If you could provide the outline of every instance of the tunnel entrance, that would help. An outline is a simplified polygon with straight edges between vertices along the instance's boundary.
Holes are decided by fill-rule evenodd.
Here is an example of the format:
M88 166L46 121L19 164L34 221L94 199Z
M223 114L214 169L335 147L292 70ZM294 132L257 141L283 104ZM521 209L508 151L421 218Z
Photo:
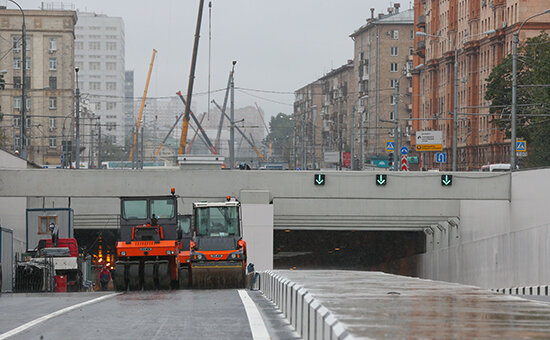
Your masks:
M101 267L106 264L109 268L114 267L114 262L116 258L116 244L118 232L118 229L75 229L74 234L82 253L86 256L91 256L91 263L93 267Z
M421 231L345 231L323 230L286 230L274 230L274 269L331 269L354 270L378 270L395 273L396 262L401 259L425 252L425 234ZM415 268L401 268L397 274L412 275L416 272Z

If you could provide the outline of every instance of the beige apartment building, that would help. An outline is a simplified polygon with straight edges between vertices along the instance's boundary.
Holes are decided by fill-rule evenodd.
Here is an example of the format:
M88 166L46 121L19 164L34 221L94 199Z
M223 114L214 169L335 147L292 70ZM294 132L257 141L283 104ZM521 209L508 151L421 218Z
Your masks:
M9 151L19 151L20 143L22 66L26 67L26 135L28 160L43 165L60 165L63 142L71 142L73 137L74 97L74 29L77 19L76 11L36 10L24 10L26 29L26 61L22 60L21 42L22 30L22 16L19 10L9 9L0 6L0 56L0 70L5 71L6 88L0 91L0 101L2 116L0 127L5 138L3 143Z
M387 159L385 140L395 140L395 101L398 100L398 119L401 137L401 146L410 146L410 121L412 109L412 90L411 73L414 48L414 10L408 10L400 11L400 3L395 3L393 7L387 9L389 13L374 15L374 9L371 9L371 15L366 24L362 26L350 35L354 42L354 51L355 61L354 76L357 92L351 94L350 100L358 103L358 119L364 119L364 158L367 163L378 164L378 160ZM399 92L396 99L395 88L399 82ZM356 157L360 149L355 147Z
M512 36L524 20L535 14L541 13L549 7L548 2L529 0L439 0L435 1L415 0L415 22L416 30L445 38L416 37L415 68L413 83L413 91L416 95L413 101L413 131L430 130L441 130L443 134L444 151L448 154L447 163L440 165L435 163L434 152L425 152L422 156L425 168L441 167L450 170L452 161L454 78L454 67L455 49L458 53L457 102L457 170L477 170L484 164L497 163L508 163L510 158L510 142L501 130L491 123L492 117L489 112L490 103L484 99L487 86L486 80L494 67L512 52ZM544 15L529 21L522 29L520 36L520 44L530 37L538 35L543 30L550 31L550 15Z
M294 142L292 154L292 161L291 168L300 168L302 169L318 167L323 158L323 154L321 149L322 141L321 129L322 123L320 112L322 105L322 93L323 81L317 80L295 91L295 97L293 119L294 117Z

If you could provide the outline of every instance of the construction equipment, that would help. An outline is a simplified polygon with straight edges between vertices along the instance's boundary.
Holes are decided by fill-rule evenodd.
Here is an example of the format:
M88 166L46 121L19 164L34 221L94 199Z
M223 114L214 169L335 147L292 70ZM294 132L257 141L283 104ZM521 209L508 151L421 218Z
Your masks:
M244 287L247 257L246 243L242 238L242 230L240 216L240 203L228 197L226 202L197 202L193 204L194 218L194 236L190 244L190 274L193 288L240 288Z
M138 118L136 125L136 129L134 130L133 143L132 147L130 151L129 161L132 161L133 157L133 152L136 147L137 143L137 134L140 128L141 121L144 108L147 94L151 75L154 62L155 56L157 52L154 48L151 61L146 82L145 88L142 99Z
M180 141L179 155L183 155L185 153L185 149L187 140L187 135L189 122L189 118L192 98L192 94L195 75L196 60L197 60L200 31L204 4L204 0L200 0L196 26L195 35L192 58L190 74L189 75L189 79L187 95L187 101L185 106L185 110L183 119L182 130Z
M230 87L233 79L234 69L236 63L234 61L233 64L232 69L229 74L227 86L224 98L223 107L221 110L221 112L219 124L216 137L215 144L216 149L219 149L219 143L223 126L224 116L225 118L225 111L227 107L228 98L229 96Z
M197 127L201 133L202 136L208 147L213 154L218 154L217 150L216 149L211 142L203 128L201 124L194 114L190 110L189 115L193 120L197 126ZM181 93L181 91L178 91L177 94L185 106L187 107L186 102Z
M216 100L212 100L212 101L215 105L230 122L230 123L234 125L235 129L240 133L244 140L248 141L247 142L252 148L258 156L262 161L266 161L265 157L263 155L255 145L250 138L246 136L246 135L239 127L232 123L230 118L215 101Z
M171 196L158 196L124 197L120 199L121 204L120 225L120 238L116 246L118 259L116 263L115 280L115 286L117 291L133 290L169 289L173 286L178 286L178 281L182 280L181 275L185 277L186 273L181 273L178 257L181 247L181 232L178 232L177 198L175 194L175 189L171 189Z
M268 127L267 126L267 125L263 116L263 109L262 111L256 102L254 103L257 109L257 111L265 128L266 132L266 136L268 136L270 132ZM272 142L269 142L269 152L268 157L271 157L272 155Z
M80 290L82 286L82 261L79 255L77 241L73 238L61 238L57 240L57 245L53 244L51 239L43 239L39 241L37 249L29 254L30 255L25 261L17 262L15 272L15 292L22 292L69 291L75 292ZM60 287L60 282L63 282L63 287Z

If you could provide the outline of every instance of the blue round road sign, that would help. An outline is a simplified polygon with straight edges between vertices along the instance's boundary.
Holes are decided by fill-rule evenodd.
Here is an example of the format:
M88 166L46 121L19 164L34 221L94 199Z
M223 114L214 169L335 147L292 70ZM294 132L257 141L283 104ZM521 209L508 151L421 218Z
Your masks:
M403 155L407 155L409 150L408 149L407 147L403 146L400 150L401 154Z

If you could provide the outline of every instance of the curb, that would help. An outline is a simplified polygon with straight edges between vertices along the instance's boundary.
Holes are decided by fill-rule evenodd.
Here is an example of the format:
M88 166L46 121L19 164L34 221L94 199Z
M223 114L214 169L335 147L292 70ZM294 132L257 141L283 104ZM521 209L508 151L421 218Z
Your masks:
M550 285L540 285L538 286L530 286L518 287L506 288L491 289L489 290L500 294L516 295L539 296L549 296L550 290Z

